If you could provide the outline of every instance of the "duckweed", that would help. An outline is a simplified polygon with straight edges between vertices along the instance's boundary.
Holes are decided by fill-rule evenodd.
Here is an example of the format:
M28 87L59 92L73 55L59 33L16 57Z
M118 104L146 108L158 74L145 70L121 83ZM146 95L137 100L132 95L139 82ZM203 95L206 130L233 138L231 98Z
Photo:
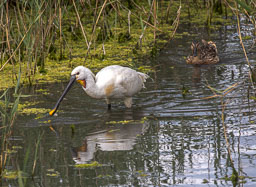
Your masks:
M12 149L23 149L23 147L21 146L12 146Z
M124 120L122 121L111 121L105 123L107 124L126 124L134 122L134 120Z
M141 72L145 73L154 72L153 68L150 66L145 66L147 65L143 66L139 66L138 70Z
M147 117L143 117L143 118L140 119L142 120L129 120L115 121L110 121L105 123L108 124L113 124L111 125L118 124L122 124L123 125L133 123L138 123L142 124L146 122L148 119Z
M60 173L59 172L54 170L55 169L47 169L47 173L48 172L46 175L50 177L59 177L60 175Z
M92 168L99 167L103 166L96 161L93 162L88 164L76 164L75 167L78 168Z
M2 177L8 179L17 179L18 175L18 171L12 171L4 170L3 173Z
M22 104L19 104L18 106L18 110L20 114L28 115L35 114L39 115L40 114L44 114L49 112L51 110L49 109L42 108L30 107L36 105L40 102L31 102L27 101ZM38 119L41 117L39 116L37 119Z
M51 111L51 109L39 108L25 108L19 113L27 115L36 114L43 114L47 113Z

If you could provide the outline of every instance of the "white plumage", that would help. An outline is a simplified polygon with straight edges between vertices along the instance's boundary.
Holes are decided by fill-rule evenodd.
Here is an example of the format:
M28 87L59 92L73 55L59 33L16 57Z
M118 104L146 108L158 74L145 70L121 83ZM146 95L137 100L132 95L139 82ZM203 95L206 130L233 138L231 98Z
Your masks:
M124 102L126 107L130 108L132 104L132 96L139 92L144 87L144 83L149 76L143 73L139 72L127 67L123 67L118 65L112 65L104 68L99 71L95 76L88 68L81 66L76 67L72 72L71 76L75 75L77 80L82 86L85 92L90 96L98 99L102 98L106 99L109 106L112 98L124 98Z
M111 99L115 98L124 99L125 106L129 108L132 106L132 96L139 92L144 87L144 83L149 76L146 74L139 72L127 67L123 67L118 65L112 65L104 68L99 71L95 76L90 69L82 66L78 66L72 71L70 81L67 86L63 93L57 102L53 110L48 113L52 115L56 112L58 108L60 103L71 87L75 81L81 84L85 92L90 96L94 98L101 99L105 99L108 105L109 110L111 107Z

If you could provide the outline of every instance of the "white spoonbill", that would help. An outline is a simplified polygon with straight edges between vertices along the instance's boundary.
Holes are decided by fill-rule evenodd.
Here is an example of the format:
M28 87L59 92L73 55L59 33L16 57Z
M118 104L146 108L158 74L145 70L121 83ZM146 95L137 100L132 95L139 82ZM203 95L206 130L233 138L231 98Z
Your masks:
M76 67L71 73L71 77L69 82L63 93L57 102L53 110L50 111L49 114L52 115L56 112L58 108L60 103L71 87L75 81L75 80L82 85L83 90L90 96L97 99L105 99L108 105L108 109L112 108L111 107L111 98L124 98L124 103L126 107L130 108L132 104L132 96L139 92L144 87L144 83L149 76L146 74L139 72L127 67L123 67L118 65L112 65L104 68L99 71L95 76L90 69L85 67L81 66Z

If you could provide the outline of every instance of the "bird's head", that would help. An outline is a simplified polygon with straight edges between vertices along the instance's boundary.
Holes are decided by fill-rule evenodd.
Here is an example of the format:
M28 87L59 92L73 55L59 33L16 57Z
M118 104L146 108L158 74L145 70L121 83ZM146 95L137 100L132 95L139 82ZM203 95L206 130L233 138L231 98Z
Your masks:
M71 77L74 77L78 83L82 85L84 89L85 87L86 89L86 81L88 73L88 69L90 71L89 69L82 66L79 66L75 68L71 73Z
M198 56L198 54L200 51L200 43L195 41L193 41L191 45L191 49L194 57Z

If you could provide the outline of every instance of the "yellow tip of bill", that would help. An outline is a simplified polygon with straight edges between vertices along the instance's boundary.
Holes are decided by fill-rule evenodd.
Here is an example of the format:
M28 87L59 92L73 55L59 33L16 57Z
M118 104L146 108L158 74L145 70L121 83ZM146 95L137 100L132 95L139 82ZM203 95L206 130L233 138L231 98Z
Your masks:
M49 116L50 114L52 116L56 110L56 108L55 108L49 112Z

